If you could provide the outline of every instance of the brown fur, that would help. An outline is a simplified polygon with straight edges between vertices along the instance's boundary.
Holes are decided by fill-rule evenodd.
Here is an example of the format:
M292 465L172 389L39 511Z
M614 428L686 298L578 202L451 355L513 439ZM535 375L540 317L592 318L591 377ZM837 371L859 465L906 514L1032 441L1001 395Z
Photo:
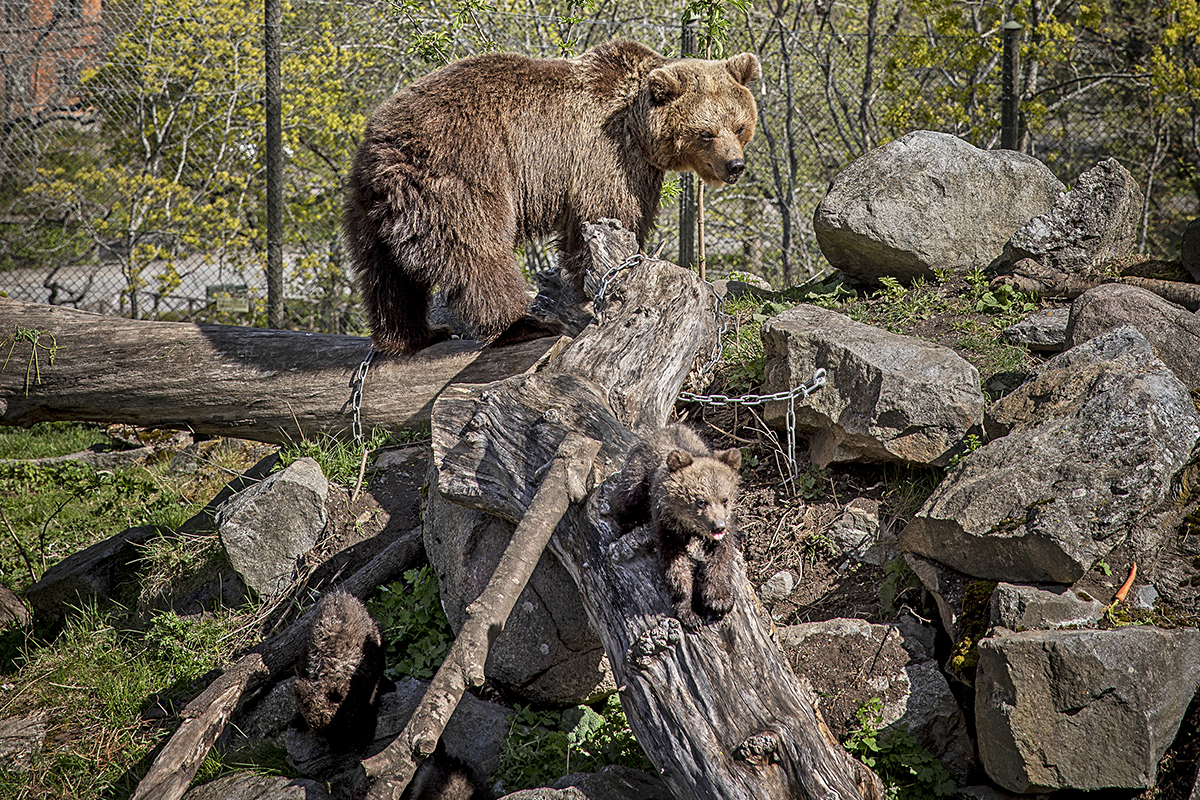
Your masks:
M738 473L741 463L740 449L711 452L695 432L681 425L671 425L656 432L633 449L619 477L609 505L622 530L648 520L653 524L664 565L666 583L679 620L688 630L696 631L704 624L702 615L720 619L733 608L734 561L738 545L732 517L738 486Z
M440 740L435 751L419 765L412 779L402 795L400 800L490 800L492 796L469 764L448 754L443 744Z
M294 685L303 717L311 730L322 734L338 749L360 748L369 743L374 733L374 705L384 666L384 655L379 628L359 599L339 589L325 596L318 607L300 663L300 676Z
M744 168L743 148L753 134L757 108L746 84L760 77L758 60L747 52L725 61L670 60L639 44L619 40L595 47L577 58L542 60L496 52L457 61L419 80L387 101L371 119L351 169L343 219L344 232L370 322L374 347L389 352L414 352L447 335L428 326L427 309L432 287L441 286L454 310L486 337L496 338L516 322L537 327L526 314L526 285L515 263L513 248L536 237L556 234L564 270L578 280L588 258L580 223L605 218L616 218L644 244L657 213L664 171L694 171L708 183L736 182Z

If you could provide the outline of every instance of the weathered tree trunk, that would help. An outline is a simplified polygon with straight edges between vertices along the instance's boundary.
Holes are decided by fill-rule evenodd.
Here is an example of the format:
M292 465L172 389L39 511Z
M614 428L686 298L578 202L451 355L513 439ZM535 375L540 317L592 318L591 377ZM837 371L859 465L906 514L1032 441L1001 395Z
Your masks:
M316 611L314 607L285 630L265 641L244 656L215 680L182 711L182 723L161 751L135 791L132 800L177 800L183 795L212 746L247 694L280 678L296 664ZM414 564L422 551L420 534L418 530L401 536L371 561L340 584L340 588L360 598L370 595L377 587Z
M398 800L422 760L432 754L442 733L467 688L484 684L484 666L495 631L502 630L548 541L570 504L586 499L588 492L587 480L600 444L577 434L569 434L560 445L532 501L482 595L470 608L465 622L447 656L402 732L385 750L363 762L365 777L370 782L370 800Z
M369 340L359 337L210 325L130 320L60 307L0 299L0 424L27 426L40 421L64 420L126 423L144 427L174 428L280 444L323 433L347 435L352 425L351 383L369 349ZM410 357L375 355L365 381L361 411L362 429L367 436L376 427L395 430L427 421L434 397L450 382L486 382L527 371L543 360L559 341L552 338L488 349L469 341L446 341Z
M628 719L644 748L679 800L854 799L879 796L874 777L860 771L845 752L822 737L810 696L795 678L747 588L740 559L735 608L725 619L694 634L684 633L672 610L659 559L644 528L619 537L607 515L607 483L584 506L570 508L549 545L574 578L615 673ZM512 521L521 519L532 500L543 469L567 434L575 431L603 443L598 461L609 475L619 469L637 438L625 426L648 428L663 424L679 386L696 356L709 354L714 330L707 288L684 269L647 259L614 280L596 324L586 330L541 372L481 386L451 385L434 404L432 428L439 492L451 500Z

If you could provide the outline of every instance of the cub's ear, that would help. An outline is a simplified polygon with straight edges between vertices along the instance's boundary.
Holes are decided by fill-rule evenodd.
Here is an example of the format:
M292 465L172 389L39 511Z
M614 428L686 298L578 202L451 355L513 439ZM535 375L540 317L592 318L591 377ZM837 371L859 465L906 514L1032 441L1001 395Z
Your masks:
M670 101L682 94L684 90L684 86L680 79L670 67L660 67L650 72L647 78L650 95L653 102L660 105Z
M714 453L714 457L718 460L723 462L736 471L740 469L742 462L742 454L740 448L731 448L724 450L718 451Z
M761 79L761 69L759 60L753 53L743 52L727 60L727 68L736 81L743 85Z
M693 464L693 456L685 450L676 449L668 453L666 461L669 472L675 472Z

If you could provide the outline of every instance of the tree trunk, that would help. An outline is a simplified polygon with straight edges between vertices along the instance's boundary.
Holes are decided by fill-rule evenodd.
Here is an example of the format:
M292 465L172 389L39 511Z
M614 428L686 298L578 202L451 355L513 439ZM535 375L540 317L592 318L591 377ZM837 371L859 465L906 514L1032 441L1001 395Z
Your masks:
M739 558L735 608L725 619L694 634L685 633L673 613L659 558L645 527L620 536L608 516L608 482L583 506L569 508L549 546L575 580L589 617L603 643L621 691L622 705L641 744L679 800L780 800L879 797L876 780L821 734L812 698L791 671L747 585ZM568 433L580 433L601 443L602 478L619 470L636 439L626 425L647 428L663 424L685 374L697 356L708 358L715 330L706 288L686 269L646 259L612 280L598 319L541 372L480 386L451 385L435 403L431 422L439 491L449 500L510 520L520 520L528 509L545 468Z
M348 435L352 426L351 383L370 347L368 338L214 325L130 320L60 307L0 299L0 424L28 426L41 421L64 420L126 423L142 427L175 428L279 444L321 434ZM561 340L552 338L487 349L472 341L445 341L411 357L376 354L365 379L361 410L362 430L368 437L373 429L396 430L427 422L434 397L451 381L483 383L527 371L543 360Z

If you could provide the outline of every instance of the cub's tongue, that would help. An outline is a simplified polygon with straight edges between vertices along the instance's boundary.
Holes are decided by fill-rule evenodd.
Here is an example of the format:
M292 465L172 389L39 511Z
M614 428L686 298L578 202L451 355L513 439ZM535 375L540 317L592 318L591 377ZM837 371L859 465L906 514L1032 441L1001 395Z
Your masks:
M724 530L712 533L712 537L714 540L718 540L722 539L725 534Z

